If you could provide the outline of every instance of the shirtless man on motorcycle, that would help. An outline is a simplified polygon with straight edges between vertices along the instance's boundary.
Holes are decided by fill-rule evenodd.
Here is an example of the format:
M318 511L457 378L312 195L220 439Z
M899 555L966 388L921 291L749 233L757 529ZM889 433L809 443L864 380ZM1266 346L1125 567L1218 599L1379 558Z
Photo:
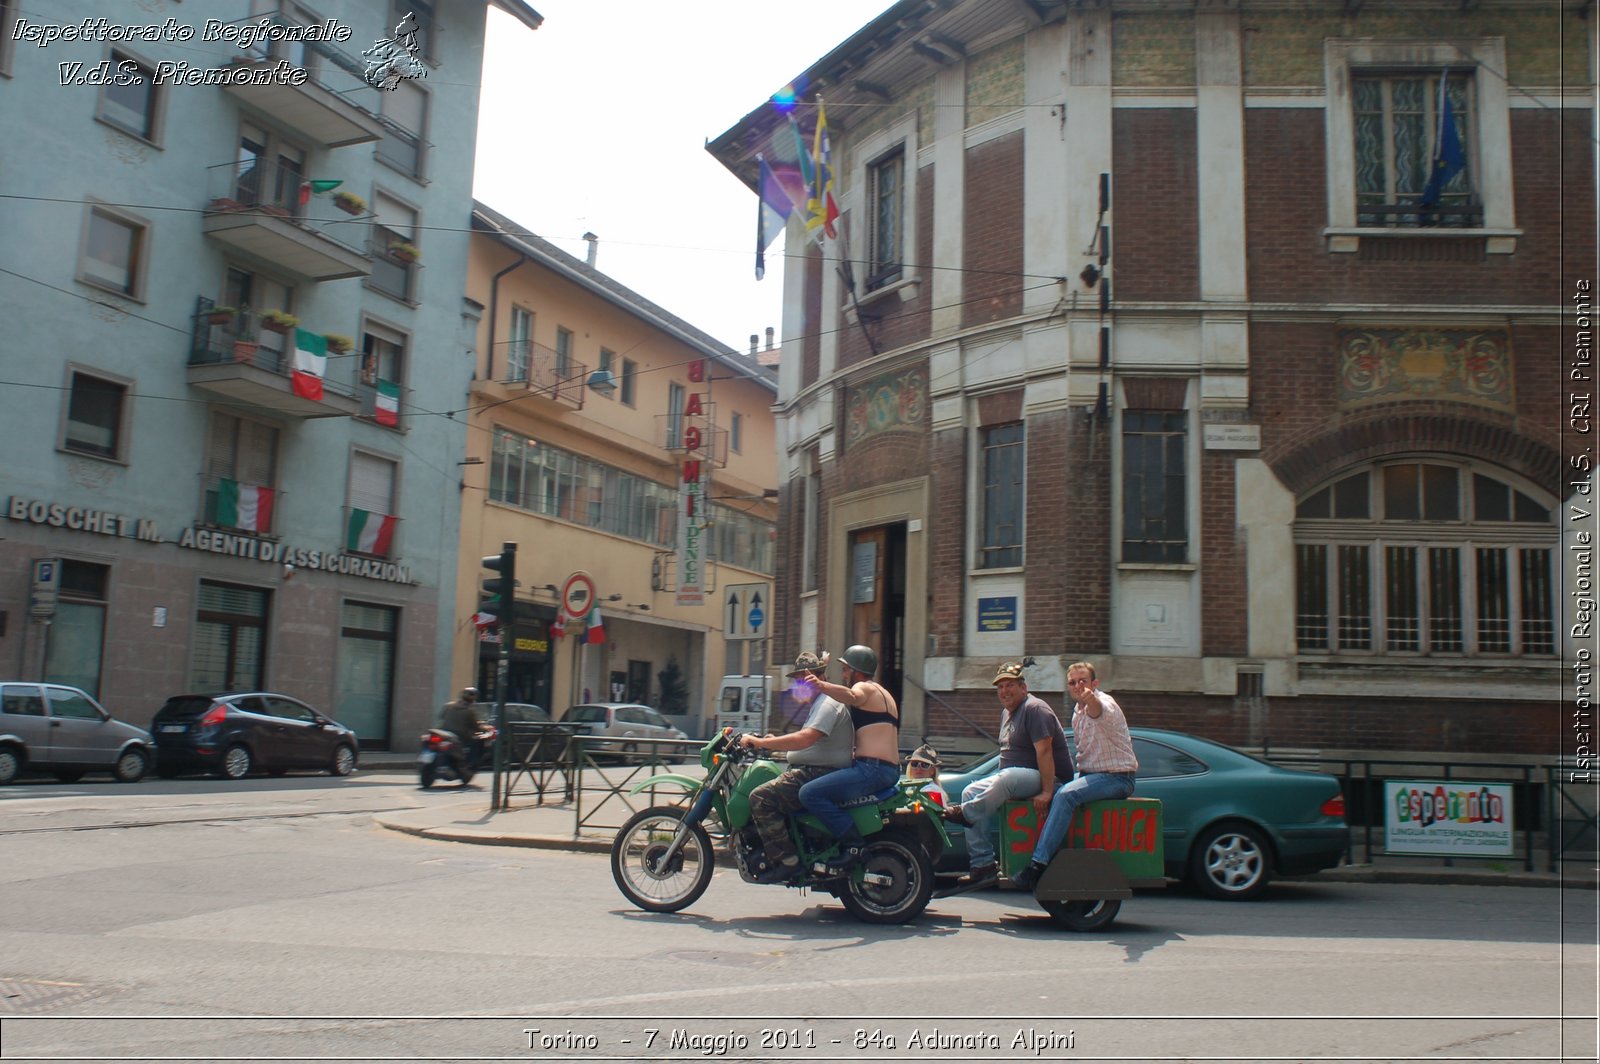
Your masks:
M754 877L762 884L787 882L802 872L801 862L787 824L787 817L803 808L799 795L803 785L851 764L855 732L846 707L833 698L819 696L816 684L825 674L828 656L802 652L787 676L795 681L796 698L809 699L812 704L806 723L796 731L779 736L758 737L748 734L740 740L745 747L762 751L787 751L789 768L778 777L759 786L750 793L751 819L760 835L768 865Z
M877 654L867 646L855 644L842 653L844 684L834 684L818 680L818 691L846 705L855 731L855 751L851 765L806 784L800 791L800 802L839 840L841 858L836 867L843 872L858 863L866 840L840 803L890 788L899 780L899 739L900 719L897 704L886 688L872 679L878 668Z

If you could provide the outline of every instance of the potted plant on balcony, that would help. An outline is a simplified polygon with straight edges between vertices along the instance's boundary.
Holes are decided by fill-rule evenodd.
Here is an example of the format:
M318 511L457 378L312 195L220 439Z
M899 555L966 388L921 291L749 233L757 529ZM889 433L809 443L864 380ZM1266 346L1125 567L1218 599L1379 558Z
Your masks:
M351 337L341 334L326 334L325 338L327 351L331 354L340 355L346 354L352 350L354 341Z
M390 255L394 260L407 265L417 262L420 257L420 249L415 245L409 242L402 241L391 245L388 249Z
M299 326L299 319L294 315L281 310L271 309L260 314L260 324L262 328L272 331L285 334Z
M236 308L230 306L214 305L206 313L209 324L218 326L231 324L238 312Z
M354 216L366 213L368 206L364 198L352 192L346 191L336 191L333 196L333 201L335 206L346 213Z

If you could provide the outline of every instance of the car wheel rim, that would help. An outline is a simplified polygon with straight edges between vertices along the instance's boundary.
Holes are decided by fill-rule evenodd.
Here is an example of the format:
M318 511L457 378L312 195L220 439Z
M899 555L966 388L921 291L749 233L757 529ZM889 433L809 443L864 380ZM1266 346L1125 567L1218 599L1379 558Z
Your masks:
M1206 868L1208 876L1221 888L1230 892L1236 892L1247 889L1260 879L1264 868L1264 856L1261 850L1241 835L1229 833L1218 838L1207 850Z
M229 750L225 756L224 769L227 775L236 778L246 774L250 764L249 754L242 747L236 747Z
M0 781L10 781L17 773L19 769L19 761L15 754L9 751L0 751Z
M135 752L123 753L117 764L117 773L124 777L131 777L142 774L145 760L142 754Z
M335 771L337 775L348 775L352 769L354 758L348 747L340 747L335 757Z

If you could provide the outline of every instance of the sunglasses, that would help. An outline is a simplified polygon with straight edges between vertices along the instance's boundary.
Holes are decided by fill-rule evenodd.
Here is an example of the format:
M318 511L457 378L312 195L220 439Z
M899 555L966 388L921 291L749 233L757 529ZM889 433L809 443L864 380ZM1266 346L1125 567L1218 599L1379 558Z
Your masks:
M931 762L916 760L908 760L907 763L908 767L915 766L930 768L937 767Z

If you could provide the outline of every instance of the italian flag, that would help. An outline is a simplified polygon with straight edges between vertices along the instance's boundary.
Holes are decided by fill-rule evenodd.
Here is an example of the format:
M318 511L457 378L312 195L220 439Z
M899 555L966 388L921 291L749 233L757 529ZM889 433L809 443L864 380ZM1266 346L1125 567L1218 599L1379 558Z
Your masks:
M605 632L600 609L597 604L588 616L587 621L586 637L585 641L589 644L600 644L605 642Z
M217 513L219 523L256 532L266 532L270 530L276 491L266 487L242 484L229 478L220 478Z
M393 516L352 508L350 515L346 545L346 549L355 552L383 556L389 555L397 519Z
M377 381L375 401L375 419L379 424L391 427L398 427L399 395L400 391L398 383L381 379Z
M295 329L296 340L291 381L293 394L303 398L319 401L323 399L323 379L325 375L327 356L326 337L303 329Z

